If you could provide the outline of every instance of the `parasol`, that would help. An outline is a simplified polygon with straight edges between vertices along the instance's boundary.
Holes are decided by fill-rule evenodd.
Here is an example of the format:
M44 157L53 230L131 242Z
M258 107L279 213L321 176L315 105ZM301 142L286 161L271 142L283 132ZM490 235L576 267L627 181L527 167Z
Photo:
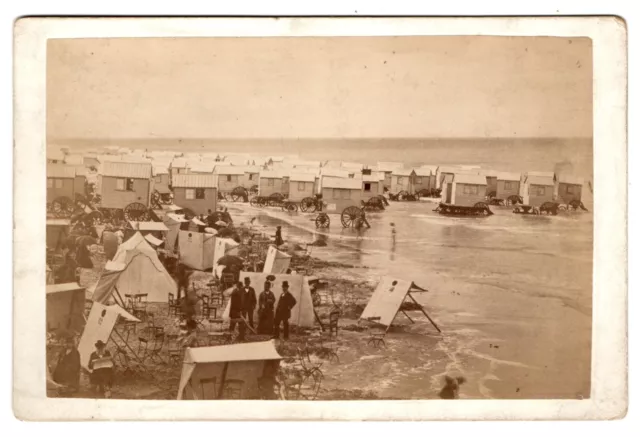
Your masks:
M244 261L240 258L236 256L232 255L224 255L218 260L217 264L220 265L228 266L235 265L243 265Z

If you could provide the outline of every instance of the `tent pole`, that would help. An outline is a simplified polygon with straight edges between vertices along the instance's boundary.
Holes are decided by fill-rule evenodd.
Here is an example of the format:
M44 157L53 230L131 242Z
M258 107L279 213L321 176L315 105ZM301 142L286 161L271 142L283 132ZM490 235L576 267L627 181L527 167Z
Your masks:
M415 323L407 313L403 310L401 310L401 311L409 320L412 324Z
M413 297L411 293L408 293L408 295L412 300L420 309L420 310L427 318L440 334L442 332L438 326L436 324L430 317L426 312L423 307L423 306L418 303Z
M226 378L228 367L228 362L225 362L222 373L220 385L218 394L217 398L222 400L224 385Z
M124 300L120 294L118 289L117 286L114 286L116 293L120 300L120 304L124 310L125 308L126 310L126 305Z
M146 367L143 362L133 350L128 343L117 330L114 325L114 327L111 333L115 332L120 339L133 355L140 364L140 365L155 381L155 378L151 372ZM110 337L111 339L111 334Z

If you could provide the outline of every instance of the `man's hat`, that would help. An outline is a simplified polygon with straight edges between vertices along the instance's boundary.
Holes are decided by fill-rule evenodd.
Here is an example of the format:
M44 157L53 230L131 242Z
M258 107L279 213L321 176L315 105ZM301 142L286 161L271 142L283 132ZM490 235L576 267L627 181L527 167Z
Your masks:
M288 281L283 281L282 286L284 288L288 288L289 286Z
M102 347L106 346L104 342L100 340L99 340L95 343L95 347L99 348Z

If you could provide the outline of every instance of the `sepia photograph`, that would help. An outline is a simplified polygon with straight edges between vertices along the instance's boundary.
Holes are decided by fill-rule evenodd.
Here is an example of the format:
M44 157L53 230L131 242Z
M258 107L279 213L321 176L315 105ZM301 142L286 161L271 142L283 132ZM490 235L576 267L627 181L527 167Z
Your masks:
M43 158L46 162L46 196L38 210L46 213L46 298L40 294L46 320L46 381L41 380L47 398L184 401L225 400L301 401L424 400L589 400L592 396L594 321L594 219L598 207L593 196L612 175L594 169L594 39L578 35L320 35L283 36L55 37L46 40ZM627 198L599 197L598 202L625 202Z

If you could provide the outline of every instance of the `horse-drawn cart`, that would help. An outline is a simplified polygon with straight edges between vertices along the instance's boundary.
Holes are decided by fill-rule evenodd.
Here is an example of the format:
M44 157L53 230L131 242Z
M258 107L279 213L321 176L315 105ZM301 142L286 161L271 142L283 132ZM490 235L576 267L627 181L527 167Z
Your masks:
M441 202L438 206L434 211L442 215L451 216L486 216L493 215L493 213L489 208L487 204L483 202L478 202L472 206L465 206L442 203Z

